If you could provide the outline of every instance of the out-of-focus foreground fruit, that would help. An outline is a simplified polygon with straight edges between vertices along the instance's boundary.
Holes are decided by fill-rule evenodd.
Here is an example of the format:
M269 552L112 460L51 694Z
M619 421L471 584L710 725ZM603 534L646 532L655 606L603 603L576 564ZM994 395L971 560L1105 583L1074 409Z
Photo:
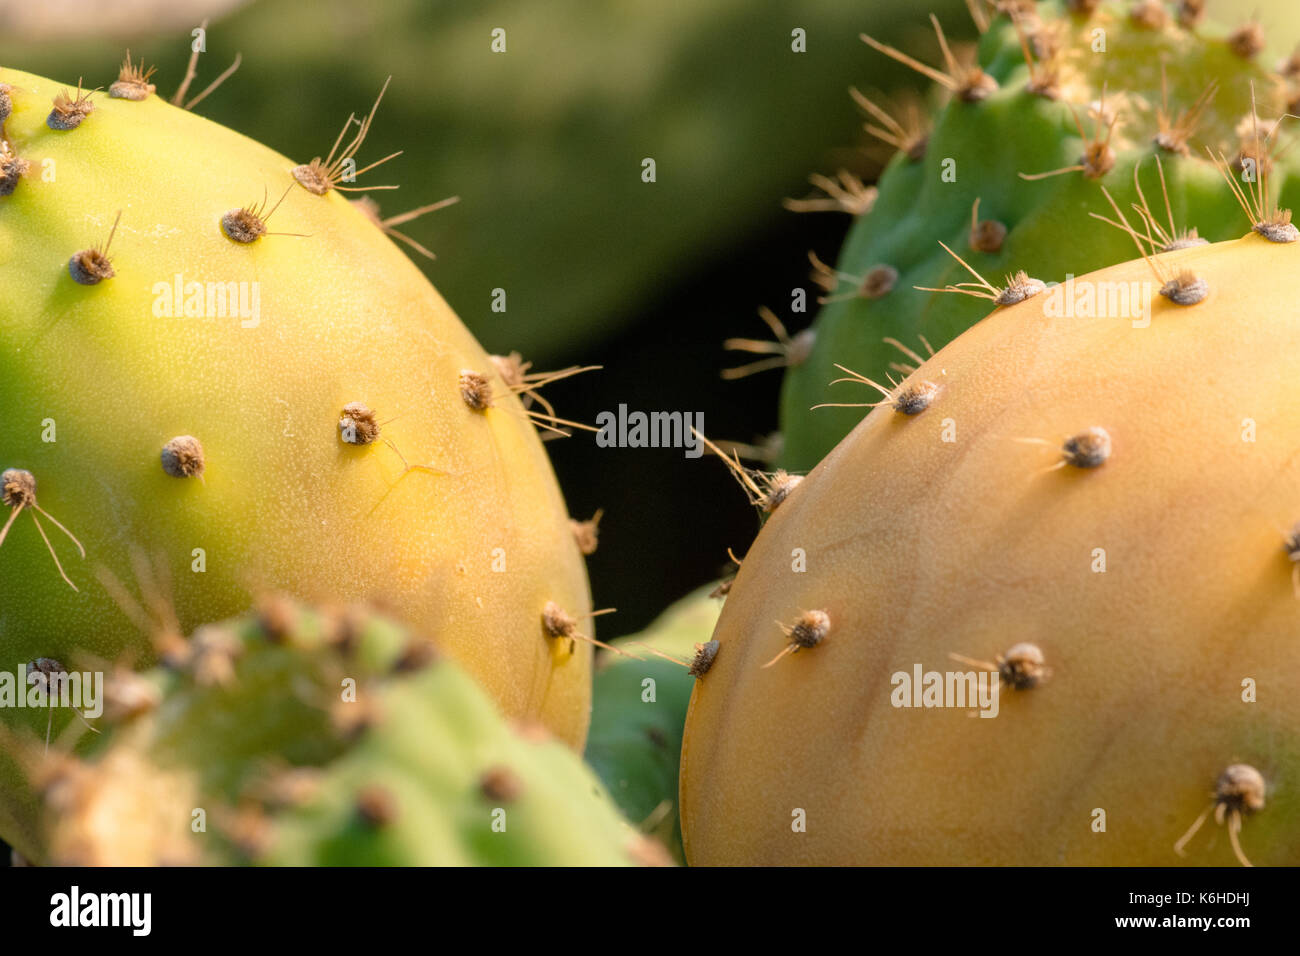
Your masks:
M624 822L589 768L537 723L508 722L463 669L388 620L356 607L342 613L320 613L277 597L263 599L258 616L201 627L170 666L141 674L118 668L107 674L104 712L81 727L95 726L84 755L74 756L59 739L46 750L41 738L4 729L3 761L20 769L29 791L18 850L30 861L66 865L159 865L233 863L288 865L615 865L668 862L666 851Z

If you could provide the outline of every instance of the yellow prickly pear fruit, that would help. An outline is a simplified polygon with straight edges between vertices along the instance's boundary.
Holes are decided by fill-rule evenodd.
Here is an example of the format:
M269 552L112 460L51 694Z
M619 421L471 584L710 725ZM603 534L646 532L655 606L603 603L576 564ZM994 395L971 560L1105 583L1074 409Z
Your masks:
M694 691L682 753L681 806L687 860L695 864L1173 864L1300 864L1300 531L1300 402L1293 365L1300 350L1299 243L1269 241L1261 234L1113 266L999 310L913 370L897 388L932 382L931 402L917 415L884 401L777 508L746 556L715 631L721 653ZM794 549L806 552L806 572L791 570Z
M0 307L0 468L5 474L0 551L0 659L6 667L44 657L72 667L88 658L144 664L154 655L149 636L174 636L247 607L253 595L273 588L326 604L376 602L456 658L512 717L540 720L575 749L585 742L590 703L591 644L553 638L542 617L551 602L579 621L591 611L585 568L554 476L521 394L537 384L536 377L509 384L442 298L376 222L344 197L375 183L373 171L348 184L369 162L362 142L373 116L347 125L334 152L315 164L290 158L161 100L146 83L135 96L70 91L42 77L5 69L4 171L9 191L0 198L0 259L6 284ZM0 719L46 734L46 714L4 707ZM324 155L337 131L320 130Z

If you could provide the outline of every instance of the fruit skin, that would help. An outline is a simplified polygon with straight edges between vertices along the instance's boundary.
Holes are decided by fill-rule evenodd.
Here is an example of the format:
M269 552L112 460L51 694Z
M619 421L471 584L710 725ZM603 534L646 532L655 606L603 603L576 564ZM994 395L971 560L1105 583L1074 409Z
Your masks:
M601 653L593 681L592 728L584 757L604 782L624 815L632 821L650 821L650 832L667 845L676 859L683 860L677 805L681 739L692 688L696 680L685 667L652 654L648 649L689 661L696 656L696 645L709 641L720 610L719 600L711 596L713 586L705 586L671 605L642 633L613 642L614 647L644 660ZM646 679L654 680L654 701L646 701Z
M230 864L318 865L627 865L660 855L623 820L591 771L566 746L538 725L511 724L460 666L435 654L394 622L359 608L323 613L277 599L273 611L205 627L191 638L188 657L176 666L140 675L111 674L109 701L118 699L127 679L156 689L156 706L130 717L106 709L84 759L59 751L44 759L43 741L9 733L5 759L22 762L38 797L36 817L27 816L19 851L37 862L82 865ZM343 680L355 681L355 701L343 702ZM204 809L205 826L194 832L195 808Z
M147 661L153 649L96 576L105 568L132 594L149 596L131 556L135 545L157 555L183 630L239 612L254 593L273 588L323 602L377 601L458 660L512 716L541 720L575 749L581 749L589 720L590 646L552 641L542 632L541 609L552 600L577 617L590 610L588 584L563 501L537 434L477 343L406 256L337 192L312 196L290 177L295 161L153 96L138 102L95 95L94 110L75 131L54 132L45 125L52 99L64 86L34 75L4 69L0 80L13 86L5 139L32 167L0 205L0 253L8 283L0 310L0 398L7 410L0 436L0 468L27 468L37 480L39 503L85 544L86 560L46 523L77 592L62 581L28 514L20 515L0 549L0 657L11 666L43 656L69 662L80 653ZM178 274L184 282L245 282L261 296L257 319L158 315ZM116 275L90 288L70 280L68 257L106 240L118 209L123 215L109 252ZM281 199L264 237L246 246L227 239L219 222L233 208ZM199 438L207 459L202 481L170 477L159 462L164 444L179 435ZM376 410L383 438L363 447L341 440L340 410L357 400ZM458 382L462 369L480 370L494 386L493 407L476 412L462 400ZM0 716L45 731L24 711ZM57 425L57 442L42 441L50 419ZM405 472L401 458L437 470ZM195 574L196 549L202 549L207 569Z
M1252 236L1160 257L1207 280L1210 294L1200 306L1175 307L1146 286L1141 296L1154 302L1150 326L1136 329L1129 317L1049 317L1047 293L993 313L931 359L915 375L945 384L933 407L914 418L877 408L811 473L767 523L745 558L714 635L722 649L708 679L695 687L684 739L681 800L686 851L691 864L1178 864L1172 845L1208 803L1218 773L1238 762L1258 768L1268 783L1267 807L1245 820L1240 842L1254 865L1300 863L1300 698L1290 690L1300 681L1299 607L1281 534L1300 517L1300 474L1293 465L1300 408L1290 363L1300 345L1300 310L1294 292L1298 248ZM1028 691L1002 690L996 719L972 719L961 709L914 710L890 706L895 672L970 670L948 654L990 660L1021 640L1038 644L1054 672L1045 684ZM1016 438L1060 441L1096 425L1113 438L1112 457L1096 469L1050 468L1060 453ZM761 669L786 641L776 624L814 607L829 613L832 631L821 645ZM1186 850L1190 864L1233 865L1227 833L1211 820ZM1075 280L1151 282L1149 268L1139 259ZM807 573L791 573L789 554L796 546L807 551ZM807 811L807 833L790 831L795 807ZM1107 811L1107 832L1091 830L1096 807ZM1247 678L1258 688L1258 703L1243 701ZM1096 548L1105 548L1106 572L1095 573ZM941 440L946 421L955 428L955 443ZM1243 442L1250 419L1258 439Z
M814 466L861 418L861 408L811 408L823 402L854 401L827 384L841 376L835 362L883 383L892 363L908 361L883 339L893 337L922 354L921 335L937 349L983 316L987 304L967 296L917 291L973 279L935 240L943 241L997 287L1017 269L1045 282L1063 281L1133 256L1132 239L1086 218L1089 211L1115 218L1099 187L1105 185L1133 221L1134 169L1140 163L1142 187L1159 223L1167 220L1155 163L1162 162L1175 222L1217 242L1242 233L1241 212L1206 154L1207 145L1233 159L1241 145L1235 127L1250 111L1250 83L1254 80L1261 120L1286 113L1284 89L1270 59L1244 60L1228 49L1224 30L1205 25L1194 33L1172 24L1163 31L1142 30L1129 23L1126 4L1106 3L1086 21L1062 14L1056 4L1040 4L1041 22L1065 27L1061 96L1053 101L1025 90L1029 76L1015 30L1006 17L998 17L981 41L980 62L1000 88L981 103L953 100L934 115L934 128L921 161L897 154L879 180L877 203L851 228L835 268L856 277L883 263L900 273L891 291L877 299L852 296L826 305L817 315L812 356L786 373L781 402L784 467L802 471ZM1088 104L1099 98L1105 82L1107 107L1121 117L1113 137L1114 167L1098 180L1075 172L1031 182L1020 178L1078 164L1083 145L1070 106L1090 138L1095 130ZM1190 108L1212 80L1220 84L1184 156L1153 146L1163 61L1167 69L1170 113ZM1276 158L1270 180L1285 205L1300 203L1300 160L1292 150ZM999 252L977 252L970 245L971 208L979 198L979 218L1000 221L1008 230ZM1107 53L1092 53L1093 29L1106 31ZM889 58L864 47L874 69ZM945 161L955 161L955 181L944 180ZM842 281L836 293L850 294L854 286Z

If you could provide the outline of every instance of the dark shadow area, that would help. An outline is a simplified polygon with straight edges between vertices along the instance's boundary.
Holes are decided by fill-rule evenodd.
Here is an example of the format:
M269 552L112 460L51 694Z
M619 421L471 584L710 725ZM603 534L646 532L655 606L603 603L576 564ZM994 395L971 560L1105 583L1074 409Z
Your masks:
M676 284L665 283L665 295L639 312L619 338L577 355L575 361L605 367L547 391L563 416L593 424L598 414L626 403L630 411L704 412L704 432L713 440L752 441L776 429L781 371L769 371L736 381L723 381L720 370L743 364L754 356L723 351L722 341L731 336L770 338L755 309L765 303L786 322L791 334L811 323L817 290L808 280L808 249L832 257L851 222L844 214L798 215L781 210L777 196L764 229L743 245L728 250ZM759 528L758 514L720 460L709 454L691 460L682 449L600 448L591 433L548 442L547 446L573 516L586 519L598 508L605 509L598 551L588 559L595 605L619 610L600 625L603 637L636 632L685 592L722 575L728 563L728 546L742 556ZM801 286L808 290L809 313L790 314L791 290Z

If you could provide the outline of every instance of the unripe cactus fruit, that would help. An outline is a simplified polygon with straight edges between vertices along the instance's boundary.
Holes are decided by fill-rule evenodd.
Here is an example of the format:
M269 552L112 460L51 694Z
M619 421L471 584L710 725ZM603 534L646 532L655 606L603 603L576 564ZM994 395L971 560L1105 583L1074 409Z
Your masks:
M335 188L317 196L294 179L295 161L146 93L141 99L81 91L80 123L67 122L77 98L43 77L7 70L0 200L0 257L9 283L0 306L0 467L32 476L43 512L7 497L0 524L14 520L0 546L0 659L11 663L43 656L71 662L81 652L142 663L153 653L138 621L112 595L130 594L153 618L169 598L183 631L246 608L250 595L271 588L326 602L376 601L460 661L510 716L541 721L572 747L582 747L589 716L591 647L551 640L540 619L551 600L579 619L591 612L585 567L560 493L529 413L443 299L384 232ZM473 370L493 390L491 407L469 408L461 395L462 370ZM48 547L29 515L48 529L48 513L85 547L85 560L55 535ZM373 442L362 427L351 440L340 428L358 406L372 411ZM130 557L134 546L159 556L160 573L140 576ZM0 719L44 732L43 716L5 708ZM337 131L320 130L324 148Z
M853 226L834 268L814 258L812 279L826 292L800 362L789 362L782 394L783 465L799 472L810 468L858 422L861 410L811 407L826 402L836 362L880 383L901 358L891 340L916 348L920 335L939 348L984 315L983 305L963 296L921 292L971 280L955 255L992 280L1023 278L1029 285L1007 282L1007 299L1129 258L1132 244L1118 231L1082 229L1079 217L1087 210L1104 210L1103 185L1126 211L1138 198L1135 171L1154 213L1154 228L1138 221L1136 229L1156 232L1172 219L1196 236L1218 241L1241 235L1238 211L1206 149L1223 154L1239 178L1267 168L1284 204L1295 204L1299 155L1282 142L1286 129L1272 136L1273 124L1299 98L1294 78L1280 75L1226 29L1200 25L1195 30L1167 16L1157 28L1131 15L1128 3L1104 2L1064 10L1059 3L1040 3L1034 13L1011 3L988 25L979 48L980 71L958 75L997 81L974 101L957 93L933 115L932 129L909 119L869 90L855 93L870 132L899 149L881 176L874 201ZM883 62L882 45L873 41L863 56ZM1258 115L1258 140L1251 119L1253 87ZM878 277L893 277L883 295Z
M1300 593L1292 584L1300 490L1296 440L1300 418L1292 364L1300 349L1300 310L1294 290L1300 246L1247 237L1163 254L1163 269L1190 271L1206 282L1206 298L1186 307L1165 299L1141 258L1075 279L1074 291L1096 293L1097 315L1069 311L1063 286L997 311L930 358L903 382L942 379L945 387L927 412L912 418L885 407L874 409L769 518L740 568L714 634L722 648L706 680L696 682L683 745L681 800L686 854L692 864L1176 864L1300 864ZM950 673L999 676L997 716L972 720L975 703L952 705ZM790 641L781 628L811 609L823 609L832 625L825 641L763 668ZM925 681L906 691L917 672L940 675L934 707ZM806 572L792 573L791 550L806 551Z
M665 850L624 822L589 768L539 724L508 722L464 670L388 620L359 607L325 614L274 596L263 600L258 614L200 628L173 666L137 675L121 667L107 674L104 711L80 757L68 753L61 739L46 750L39 739L0 727L0 762L19 764L29 790L24 801L0 792L0 805L21 821L19 849L31 861L68 865L135 865L241 863L308 865L615 865L667 861ZM46 660L37 665L44 674L59 665Z

